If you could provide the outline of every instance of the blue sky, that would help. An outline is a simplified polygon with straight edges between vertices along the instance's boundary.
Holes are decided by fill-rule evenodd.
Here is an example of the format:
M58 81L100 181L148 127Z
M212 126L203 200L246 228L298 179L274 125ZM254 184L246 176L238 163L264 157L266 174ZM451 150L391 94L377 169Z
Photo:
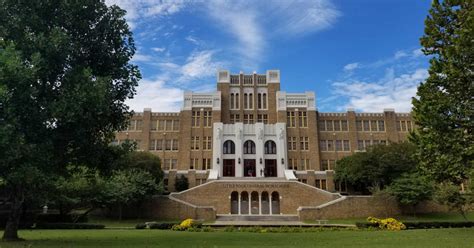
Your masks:
M263 73L269 69L281 69L281 89L290 92L315 91L317 99L317 108L322 112L344 112L350 107L362 112L379 112L386 108L394 108L398 112L409 112L411 108L411 97L415 96L417 85L427 77L428 59L420 50L419 38L423 35L423 25L431 1L395 0L312 0L299 1L281 0L270 1L230 0L168 1L146 0L106 0L107 4L116 4L128 11L126 18L133 31L138 51L132 61L139 66L143 77L137 90L137 97L127 102L134 111L141 111L148 106L155 111L180 111L183 91L209 92L215 90L215 77L217 69L228 69L232 72Z

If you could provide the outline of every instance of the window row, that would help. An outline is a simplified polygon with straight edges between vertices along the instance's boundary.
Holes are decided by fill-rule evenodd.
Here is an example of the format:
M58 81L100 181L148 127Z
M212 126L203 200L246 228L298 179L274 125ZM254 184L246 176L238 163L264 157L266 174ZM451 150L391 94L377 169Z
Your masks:
M387 144L386 140L358 140L358 145L357 149L363 151L361 150L366 150L369 146L381 144L385 145Z
M256 147L255 143L251 140L248 140L244 142L243 149L243 153L246 154L256 154ZM228 140L224 142L223 147L223 154L235 154L235 144L232 140ZM265 142L264 147L264 153L267 154L276 154L277 152L276 143L270 140Z
M356 121L356 130L359 131L364 131L369 132L367 131L376 132L384 132L385 130L385 124L383 120L360 120Z
M151 141L150 139L149 150L154 151L164 151L162 150L171 151L178 151L179 149L179 141L176 139L165 139L167 140L159 139L152 139Z
M178 120L152 120L150 126L151 124L150 129L153 131L179 131L180 129L180 121Z
M254 124L254 115L252 114L244 114L243 117L243 123L246 124ZM261 123L268 124L268 115L266 114L258 114L257 117L257 123ZM230 117L230 123L235 124L233 123L241 122L240 118L240 114L231 114Z
M320 150L323 151L350 151L350 144L349 140L320 140Z
M331 170L335 170L336 162L335 160L321 160L321 171Z
M297 146L298 140L297 142L297 137L288 137L287 143L288 141L287 149L290 151L295 151L297 150ZM304 151L308 151L309 149L309 137L299 137L299 142L300 146L299 149Z
M211 150L212 148L212 137L210 136L204 136L202 140L202 149L205 150ZM191 150L199 150L201 149L200 142L200 137L198 136L195 136L191 137Z
M127 126L126 131L139 131L143 129L143 121L141 120L129 120L129 122Z
M252 93L244 93L243 96L243 108L247 110L251 110L254 109L254 94ZM240 94L238 93L232 93L231 92L229 102L230 100L230 109L240 109ZM258 93L257 96L257 108L260 109L267 109L267 94L265 93Z
M202 125L205 127L212 127L212 111L202 111L202 117L203 121ZM201 111L192 111L191 122L191 126L194 127L200 127L201 125Z
M307 112L305 111L293 112L295 111L288 111L287 114L287 127L292 128L297 127L297 122L299 127L308 127L308 123Z
M198 163L200 162L200 159L196 158L191 158L190 161L190 169L203 170L207 170L212 168L211 165L211 158L204 158L202 159L202 163Z
M177 169L177 165L178 163L177 159L164 159L162 163L162 169L165 170Z
M397 131L406 132L411 132L413 130L413 126L412 125L414 124L410 121L397 121Z
M319 130L322 131L348 131L348 121L346 120L320 120L319 123Z
M288 169L295 170L309 170L311 169L310 160L305 158L301 159L288 158Z

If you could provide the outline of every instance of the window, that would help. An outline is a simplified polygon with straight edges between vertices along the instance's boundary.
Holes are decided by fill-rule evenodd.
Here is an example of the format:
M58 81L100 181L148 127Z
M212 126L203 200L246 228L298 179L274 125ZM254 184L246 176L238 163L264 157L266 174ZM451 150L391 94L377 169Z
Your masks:
M203 137L203 149L206 150L211 150L212 148L212 137L210 136L206 136L208 137Z
M377 122L376 120L372 120L371 123L371 131L375 132L378 131L378 127Z
M336 151L342 151L342 140L337 140L335 141L336 147L335 145Z
M158 140L150 140L149 149L149 150L153 151L156 150L156 141Z
M177 139L173 139L172 142L172 151L178 151L179 147L179 141Z
M308 126L307 119L307 112L303 111L298 113L299 115L299 126L302 127L306 127Z
M211 127L212 125L212 112L210 111L204 111L204 127Z
M305 151L309 150L309 137L300 137L300 148L301 150L305 150Z
M171 162L171 167L169 168L173 169L177 169L177 159L172 159Z
M407 131L410 132L412 131L412 128L411 121L406 121L407 125L406 123L407 129Z
M257 107L258 109L262 109L262 93L258 93L257 96Z
M129 124L127 128L127 131L138 131L142 130L143 121L141 120L131 120L130 119Z
M151 120L150 125L150 129L151 131L155 131L157 130L158 122L157 120Z
M202 164L202 168L200 169L205 170L211 169L211 159L209 158L204 158Z
M256 153L256 149L255 144L253 141L249 140L244 143L244 149L243 153L246 154L254 154Z
M244 109L248 109L248 94L246 93L244 93L243 97L244 95Z
M326 190L327 186L326 185L326 180L324 179L316 179L315 182L315 187L318 188L325 190Z
M197 150L201 149L199 147L200 137L196 136L192 136L194 137L191 137L191 150Z
M261 122L259 123L263 122L264 124L268 124L268 115L266 114L258 114L257 117L257 122Z
M171 166L171 159L164 159L163 164L163 169L165 170L169 170Z
M231 114L230 117L230 122L233 124L237 122L240 122L240 115L238 114Z
M348 131L348 124L347 120L342 120L341 123L341 131Z
M295 121L296 123L295 116L295 112L289 111L291 112L287 112L287 127L294 127L296 126Z
M317 123L319 123L319 130L322 131L326 131L326 127L325 122L324 120L321 120Z
M263 98L262 96L262 101L263 109L267 109L267 94L265 93L262 94Z
M383 132L385 131L384 121L383 120L379 120L378 123L378 131Z
M334 123L334 131L341 131L341 127L340 122L339 120L335 120Z
M230 109L235 109L235 97L233 93L231 93L230 96Z
M236 93L235 96L235 109L239 109L240 107L240 102L239 93Z
M163 150L163 140L159 139L161 140L157 140L156 143L156 150L161 151Z
M276 154L276 143L273 141L270 140L266 142L264 146L265 154Z
M330 151L334 151L334 147L333 142L332 140L327 140L327 150Z
M343 151L350 151L350 145L349 140L343 140Z
M364 120L363 123L363 131L370 131L370 124L369 120Z
M180 121L178 120L174 120L173 123L173 131L179 131L180 129Z
M172 147L172 140L165 140L165 149L166 151L170 151Z
M325 140L320 140L320 150L323 151L327 151L327 141Z
M297 170L297 160L295 159L290 158L289 160L288 158L288 168L293 170Z
M335 170L335 164L336 166L335 160L329 160L329 170Z
M233 141L229 140L228 140L224 142L223 147L223 154L235 154L235 145Z
M248 105L249 109L253 109L254 107L253 108L254 103L253 105L254 101L253 95L251 92L248 96L249 98L249 102L248 100L249 104Z
M331 120L326 120L326 131L334 131L333 126L333 121Z
M309 159L302 159L301 158L300 163L299 169L302 170L309 170L310 168L310 166Z
M357 149L361 151L364 150L365 150L365 148L364 141L362 140L358 140L358 141L357 145L358 143Z
M192 111L192 127L196 127L200 126L200 112L198 111Z
M294 150L298 149L295 147L297 146L296 143L296 137L288 137L288 150Z
M322 160L321 163L321 171L325 171L329 169L328 160Z
M356 121L356 130L358 131L362 131L362 121Z
M321 179L321 189L326 190L327 189L326 180L325 179Z
M244 114L244 119L243 123L246 124L253 124L254 122L254 118L253 114Z
M199 167L199 159L195 158L191 158L190 163L190 168L191 170Z

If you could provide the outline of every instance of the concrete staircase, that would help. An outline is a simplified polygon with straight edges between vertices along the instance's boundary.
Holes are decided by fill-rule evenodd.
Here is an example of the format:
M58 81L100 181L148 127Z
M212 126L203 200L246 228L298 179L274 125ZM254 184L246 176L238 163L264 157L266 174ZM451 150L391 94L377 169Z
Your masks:
M253 221L258 222L264 221L265 222L273 222L271 221L278 222L295 221L299 221L299 219L297 215L217 215L216 217L216 221L226 221L224 222L232 221L236 222L241 221L249 222Z

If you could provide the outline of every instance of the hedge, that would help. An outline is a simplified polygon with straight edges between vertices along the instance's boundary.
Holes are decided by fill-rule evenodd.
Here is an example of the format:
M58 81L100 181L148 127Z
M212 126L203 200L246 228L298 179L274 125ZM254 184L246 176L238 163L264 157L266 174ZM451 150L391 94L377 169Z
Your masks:
M35 227L37 229L104 229L105 225L100 224L80 223L37 223Z
M166 230L170 229L175 225L180 223L151 223L150 225L149 223L149 228L152 229L157 229Z
M470 227L474 227L474 223L473 221L451 222L442 221L422 222L418 222L408 221L406 222L402 222L406 227L408 229L418 229L439 228L455 228ZM357 222L356 225L359 229L360 228L379 227L377 223L362 222Z

